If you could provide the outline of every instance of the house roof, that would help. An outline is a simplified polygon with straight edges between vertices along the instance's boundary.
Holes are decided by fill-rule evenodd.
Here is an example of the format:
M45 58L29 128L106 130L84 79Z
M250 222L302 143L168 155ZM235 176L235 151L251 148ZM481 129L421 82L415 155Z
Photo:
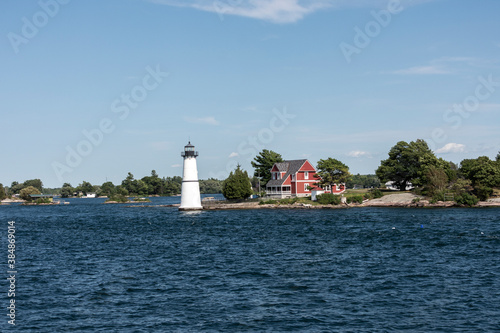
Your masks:
M317 186L315 187L312 189L311 188L311 192L316 191L324 191L322 192L326 191L322 188Z
M286 173L281 179L275 180L271 179L266 185L266 187L273 186L282 186L286 179L293 174L297 173L307 160L308 159L303 159L301 160L290 160L278 163L277 163L272 167L276 166L280 172L286 172Z
M277 168L279 172L287 172L289 165L290 164L286 161L283 162L275 163L273 167L273 170L275 166Z

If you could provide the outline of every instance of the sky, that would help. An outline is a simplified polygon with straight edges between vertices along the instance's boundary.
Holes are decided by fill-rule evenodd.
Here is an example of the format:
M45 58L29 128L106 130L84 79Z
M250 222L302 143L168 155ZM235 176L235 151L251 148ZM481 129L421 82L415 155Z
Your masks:
M0 106L2 142L0 149L0 182L9 187L13 181L41 178L45 187L58 187L67 182L76 186L86 180L97 186L109 180L117 185L131 172L137 179L149 175L153 169L161 176L182 176L182 151L189 139L199 152L198 165L199 177L224 179L238 163L251 174L253 170L249 162L263 149L275 150L285 159L308 159L315 165L320 159L335 158L349 166L351 173L373 174L392 146L401 141L425 140L438 157L457 163L466 158L495 157L500 149L500 3L496 0L184 0L5 0L0 2Z

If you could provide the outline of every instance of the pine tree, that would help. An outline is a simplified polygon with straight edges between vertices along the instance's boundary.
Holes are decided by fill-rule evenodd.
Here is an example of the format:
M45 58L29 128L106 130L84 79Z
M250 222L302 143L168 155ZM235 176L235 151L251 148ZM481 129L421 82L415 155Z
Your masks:
M222 193L226 199L231 200L246 199L251 196L252 192L250 180L247 172L240 169L242 168L238 165L235 171L230 173L229 177L224 181L222 188Z
M255 168L254 177L261 177L261 182L264 186L271 178L271 170L274 164L279 162L283 162L283 159L281 155L271 150L272 151L265 149L257 155L251 163L251 165Z

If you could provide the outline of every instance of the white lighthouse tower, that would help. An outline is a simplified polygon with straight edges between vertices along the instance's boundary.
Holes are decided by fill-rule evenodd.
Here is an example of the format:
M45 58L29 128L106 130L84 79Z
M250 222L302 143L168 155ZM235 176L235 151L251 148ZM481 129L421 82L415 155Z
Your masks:
M183 211L192 210L202 210L200 193L196 157L198 156L198 152L193 149L195 148L190 142L184 147L184 151L180 154L184 158L183 167L183 178L181 192L181 203L179 209Z

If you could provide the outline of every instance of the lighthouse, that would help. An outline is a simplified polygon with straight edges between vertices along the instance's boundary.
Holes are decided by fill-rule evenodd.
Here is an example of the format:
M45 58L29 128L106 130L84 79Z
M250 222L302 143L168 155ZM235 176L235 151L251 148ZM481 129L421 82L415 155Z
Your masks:
M193 148L195 148L190 142L184 147L184 151L180 154L184 158L183 167L183 178L181 190L181 202L179 210L183 211L194 210L202 210L199 185L198 176L196 157L198 156L198 152Z

